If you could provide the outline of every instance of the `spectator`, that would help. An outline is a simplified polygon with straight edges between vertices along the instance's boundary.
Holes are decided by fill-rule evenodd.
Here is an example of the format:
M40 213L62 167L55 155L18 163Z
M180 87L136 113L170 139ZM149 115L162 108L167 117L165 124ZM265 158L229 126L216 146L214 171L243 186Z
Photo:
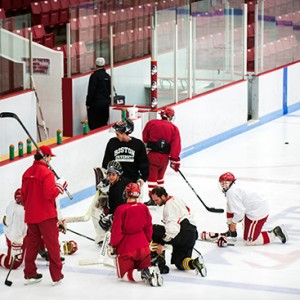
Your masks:
M88 87L88 91L86 99L86 103L89 129L92 130L107 125L109 117L109 108L111 100L111 79L110 75L106 72L105 67L105 59L102 57L98 57L95 62L96 66L96 70L90 77Z
M68 183L62 178L58 179L55 183L55 178L54 174L48 167L47 162L49 163L54 155L49 146L41 146L40 149L43 154L43 157L38 150L34 156L33 165L26 170L22 178L22 199L25 211L25 221L28 227L27 234L27 240L24 275L26 281L25 284L35 283L41 281L42 274L37 273L37 267L35 262L39 249L42 238L49 253L49 268L51 277L54 285L60 283L63 278L62 269L62 263L60 259L59 230L59 225L55 199L60 193L63 194Z
M138 184L134 183L130 183L125 187L127 202L128 203L118 206L115 212L110 241L110 253L116 255L117 273L118 277L126 281L130 281L134 282L143 280L152 286L159 286L163 284L163 281L158 268L158 267L150 267L151 260L149 244L152 238L152 217L147 207L141 203L136 203L140 193L140 188Z
M150 200L144 204L149 206L155 204L151 197L151 190L156 186L164 186L164 176L170 159L170 167L177 172L180 166L181 138L178 128L172 123L175 113L173 107L167 107L161 111L161 120L155 119L149 121L146 125L143 131L143 141L147 146L149 162L150 164L148 182L148 192Z

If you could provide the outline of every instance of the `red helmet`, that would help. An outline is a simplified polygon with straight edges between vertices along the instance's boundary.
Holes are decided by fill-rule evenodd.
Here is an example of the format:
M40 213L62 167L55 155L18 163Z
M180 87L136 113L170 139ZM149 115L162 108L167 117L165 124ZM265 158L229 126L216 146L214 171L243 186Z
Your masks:
M161 118L164 119L171 121L173 118L175 114L175 112L173 108L171 107L166 107L165 109L160 112Z
M223 174L219 177L219 182L224 181L230 181L232 182L236 180L235 176L231 173L229 172L227 172Z
M136 183L129 183L125 188L126 193L126 197L134 198L138 198L140 195L140 186Z
M64 255L72 255L74 253L78 250L78 246L76 242L73 240L69 240L71 241L64 241L62 242L63 246L63 251Z
M22 192L21 188L18 188L15 192L14 196L15 200L17 203L17 204L21 204L22 202Z

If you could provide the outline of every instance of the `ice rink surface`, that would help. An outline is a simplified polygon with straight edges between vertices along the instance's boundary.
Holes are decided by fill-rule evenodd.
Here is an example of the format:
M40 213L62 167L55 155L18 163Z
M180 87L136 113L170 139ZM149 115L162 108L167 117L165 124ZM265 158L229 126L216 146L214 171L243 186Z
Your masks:
M219 189L218 176L227 171L232 172L245 187L249 187L265 195L269 200L271 209L269 219L265 227L271 229L278 225L284 224L289 236L288 243L282 244L278 239L271 245L248 247L242 243L242 225L238 224L238 239L235 245L220 249L216 244L198 241L195 247L203 254L209 275L205 278L195 275L195 271L178 271L172 266L169 274L164 275L164 285L160 287L151 287L143 283L135 283L123 282L118 279L114 268L97 264L96 265L79 266L79 260L98 257L100 249L94 242L69 232L65 235L61 234L60 240L75 240L78 244L79 250L74 254L66 257L63 272L65 276L62 284L53 287L46 262L37 259L38 271L43 274L42 282L28 286L24 286L23 267L11 272L10 279L13 283L11 287L4 285L8 270L1 268L0 273L1 282L0 299L44 300L51 299L107 299L111 300L130 299L170 299L175 300L192 299L228 299L232 300L251 299L277 300L300 299L300 182L300 111L297 111L202 151L182 160L181 167L182 172L204 202L210 207L225 208L225 198ZM181 175L168 168L166 176L166 190L171 195L176 195L184 199L196 217L199 233L204 230L218 232L226 231L225 214L210 213L206 210ZM92 197L61 210L64 217L81 215L85 214ZM69 224L69 228L94 239L95 235L92 221ZM162 208L151 208L154 223L161 221ZM0 252L6 252L4 235L0 235ZM167 248L167 260L169 260L171 249ZM198 254L194 251L194 258ZM147 200L145 188L145 201Z

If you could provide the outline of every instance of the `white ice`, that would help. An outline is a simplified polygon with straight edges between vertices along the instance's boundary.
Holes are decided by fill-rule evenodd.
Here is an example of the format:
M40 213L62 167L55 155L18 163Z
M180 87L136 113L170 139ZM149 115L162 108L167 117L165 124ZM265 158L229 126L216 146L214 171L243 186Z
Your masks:
M1 282L0 299L44 300L51 299L107 299L111 300L130 299L170 299L174 300L191 299L228 299L232 300L249 299L295 299L300 300L299 274L300 270L300 207L299 203L300 187L300 110L202 151L182 160L181 171L204 202L210 207L225 208L225 199L218 186L218 176L227 171L233 172L240 182L244 185L266 195L270 202L271 209L269 219L266 227L270 229L277 225L284 224L289 236L288 242L284 245L278 240L271 245L248 247L244 245L241 239L242 226L238 224L238 240L235 246L220 248L212 243L198 241L195 247L203 254L209 275L205 278L195 275L194 271L178 271L172 265L170 273L164 276L164 285L160 287L151 287L143 283L135 283L123 282L118 279L114 268L101 265L79 266L80 259L98 258L100 248L91 241L70 232L60 236L61 240L75 240L78 244L79 250L74 255L66 256L63 272L65 276L62 284L52 287L48 267L44 261L37 259L38 271L44 275L41 283L24 287L23 266L17 270L12 271L9 278L13 283L11 287L4 285L8 270L1 268L0 273ZM169 194L182 197L195 214L199 231L226 231L225 214L210 213L206 210L181 175L168 168L166 176L166 188ZM64 216L73 216L85 214L92 197L61 210ZM96 237L91 220L87 222L69 224L69 228L92 238ZM161 222L161 208L151 208L154 222ZM6 251L4 235L0 235L0 252ZM169 258L171 249L167 249L167 258ZM198 253L194 252L194 258Z

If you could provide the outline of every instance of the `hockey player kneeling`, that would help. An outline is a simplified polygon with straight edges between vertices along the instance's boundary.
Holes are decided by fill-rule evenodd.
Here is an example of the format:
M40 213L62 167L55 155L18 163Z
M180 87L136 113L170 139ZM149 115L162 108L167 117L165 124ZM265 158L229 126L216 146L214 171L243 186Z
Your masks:
M201 254L195 259L191 258L195 243L198 238L198 234L194 219L191 214L189 209L181 199L168 195L166 191L163 187L155 187L152 191L152 198L155 204L159 206L164 206L163 215L163 220L164 226L156 224L153 226L152 247L152 264L157 264L162 274L163 273L168 273L169 269L166 265L164 251L164 244L171 244L173 249L172 251L171 264L175 264L178 270L194 270L203 277L207 276L207 271Z
M116 268L118 277L123 280L133 282L144 281L151 286L161 286L163 283L163 279L157 266L151 266L151 257L149 245L152 238L152 217L146 205L136 201L140 195L140 188L138 184L134 183L130 183L125 187L126 203L118 206L114 214L114 219L112 226L111 236L109 250L110 255L116 255Z

